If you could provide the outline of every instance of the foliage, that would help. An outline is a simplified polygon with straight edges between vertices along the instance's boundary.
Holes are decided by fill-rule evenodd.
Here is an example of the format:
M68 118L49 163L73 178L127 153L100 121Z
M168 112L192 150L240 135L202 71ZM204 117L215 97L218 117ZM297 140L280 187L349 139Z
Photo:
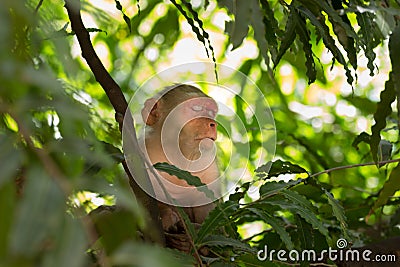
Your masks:
M357 0L341 1L294 0L208 1L116 1L82 1L82 11L87 29L105 67L121 88L125 96L129 96L153 74L176 62L174 56L196 54L196 43L205 53L202 59L232 65L254 81L266 96L275 120L277 145L274 161L262 157L261 136L254 128L257 123L246 115L247 106L238 97L232 100L232 107L245 126L250 150L247 158L242 140L233 140L233 153L238 163L226 175L232 181L241 169L250 174L210 214L199 230L189 227L196 250L206 246L211 253L201 259L210 265L253 266L284 265L284 262L260 262L256 253L264 248L292 250L335 248L338 238L345 238L350 244L358 246L399 235L399 164L390 164L399 160L399 114L400 70L399 64L400 28L398 24L400 9L398 1ZM199 258L143 242L142 235L152 231L146 220L148 213L133 195L122 166L121 136L110 101L83 60L62 1L4 1L0 14L0 82L0 266L87 266L96 262L103 266L125 265L134 266L184 266L199 263ZM260 108L260 103L251 87L243 85L237 94L250 102L251 107ZM174 167L160 164L160 168L198 186L199 181ZM232 121L229 129L220 129L221 136L237 131L238 125ZM229 158L224 151L224 143L220 148L221 165L229 165ZM181 48L184 42L189 42L190 54ZM95 228L104 234L101 240L96 238ZM94 209L104 204L114 208Z

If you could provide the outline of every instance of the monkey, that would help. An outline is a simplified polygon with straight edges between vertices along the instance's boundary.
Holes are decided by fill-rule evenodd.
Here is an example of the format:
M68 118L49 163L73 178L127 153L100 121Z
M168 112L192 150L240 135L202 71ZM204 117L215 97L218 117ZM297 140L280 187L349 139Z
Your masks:
M155 96L145 101L141 114L146 127L144 137L141 142L141 146L151 163L166 162L183 170L189 171L192 175L196 176L214 192L216 197L220 194L219 172L215 156L215 142L217 138L217 123L215 119L218 109L217 103L210 97L195 86L186 84L177 84L166 88ZM215 206L215 199L208 199L205 194L193 186L189 186L185 180L170 175L164 172L149 172L150 177L158 202L163 229L167 232L178 232L180 218L171 206L182 206L192 223L196 225L201 225L208 214ZM174 203L170 201L163 190L163 186ZM154 173L158 174L158 180L155 176Z

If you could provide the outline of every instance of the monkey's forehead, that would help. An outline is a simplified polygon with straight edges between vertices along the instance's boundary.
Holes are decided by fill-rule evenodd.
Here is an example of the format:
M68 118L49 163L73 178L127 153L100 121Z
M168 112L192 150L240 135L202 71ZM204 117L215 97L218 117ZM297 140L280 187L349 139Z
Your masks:
M192 98L185 101L185 103L186 103L191 106L196 106L196 105L204 107L209 110L215 111L216 112L218 111L218 107L217 104L212 98L208 97L195 97L197 98Z

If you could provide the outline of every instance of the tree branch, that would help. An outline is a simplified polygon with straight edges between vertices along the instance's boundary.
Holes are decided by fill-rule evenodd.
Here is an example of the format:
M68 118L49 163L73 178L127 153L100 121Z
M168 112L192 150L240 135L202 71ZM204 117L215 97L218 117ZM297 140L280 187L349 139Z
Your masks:
M71 24L72 29L77 37L79 44L81 48L83 58L84 58L89 66L95 77L97 82L101 85L117 113L124 114L128 107L127 102L119 86L113 79L106 69L97 55L91 42L89 33L86 29L83 23L80 12L80 0L66 0L65 4Z
M377 162L372 162L356 164L350 165L340 166L329 169L316 173L310 175L309 177L315 177L323 174L327 174L331 172L341 170L359 167L375 165L393 163L400 162L400 159L392 159L394 160L389 160Z
M125 113L130 117L128 122L132 121L129 125L131 132L129 136L133 139L128 141L140 152L135 131L133 121L130 112L126 112L128 109L128 104L119 86L114 80L105 68L95 51L90 39L90 36L83 23L80 12L80 0L65 0L65 5L71 24L72 29L75 33L81 48L83 58L85 59L96 79L96 80L102 87L110 101L116 112L116 119L119 124L120 130L122 130L123 120ZM146 194L136 182L134 178L135 174L134 172L132 175L124 162L124 168L129 178L130 185L136 197L142 204L150 214L151 222L150 222L156 232L151 233L146 239L165 244L165 239L161 224L157 202L155 199ZM139 165L144 171L145 167L143 160L142 159ZM150 180L146 171L144 179Z

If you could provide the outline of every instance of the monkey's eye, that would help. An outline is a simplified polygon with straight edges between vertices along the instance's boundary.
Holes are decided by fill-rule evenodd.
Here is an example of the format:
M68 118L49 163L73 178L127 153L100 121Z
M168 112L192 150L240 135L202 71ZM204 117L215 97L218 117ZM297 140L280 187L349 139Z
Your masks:
M192 110L196 111L196 112L204 110L203 109L203 107L198 105L194 105L193 107L192 105Z

